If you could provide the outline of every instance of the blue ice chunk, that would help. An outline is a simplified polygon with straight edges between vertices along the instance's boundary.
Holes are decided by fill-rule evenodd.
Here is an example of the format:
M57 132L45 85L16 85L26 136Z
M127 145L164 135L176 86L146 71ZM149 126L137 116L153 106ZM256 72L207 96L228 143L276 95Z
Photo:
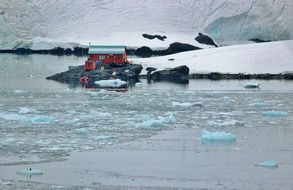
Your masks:
M262 116L263 114L263 116L272 117L285 117L289 115L289 113L288 112L280 111L266 111L268 112L263 112Z
M231 133L227 132L217 132L219 131L214 132L210 132L206 130L204 130L201 135L201 142L204 144L215 144L219 143L220 144L225 144L234 143L236 141L236 137Z
M49 124L54 120L50 117L46 116L38 116L34 117L31 121L32 123L37 124Z
M35 175L43 175L43 172L42 171L37 169L27 168L28 169L23 169L16 172L17 174L24 175L30 175L28 176Z
M275 160L267 160L260 163L254 165L256 166L260 166L270 168L277 168L278 166L278 162Z

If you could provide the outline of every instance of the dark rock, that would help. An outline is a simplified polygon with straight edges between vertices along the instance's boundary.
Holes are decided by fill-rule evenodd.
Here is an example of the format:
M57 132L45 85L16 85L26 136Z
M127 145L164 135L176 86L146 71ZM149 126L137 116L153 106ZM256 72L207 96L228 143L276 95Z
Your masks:
M151 40L156 38L162 41L164 41L167 37L166 36L156 35L142 34L143 37Z
M214 47L218 47L218 46L210 36L202 34L203 33L198 33L198 35L195 39L196 41L202 44L211 45L216 46Z
M155 81L170 81L172 82L185 84L189 82L189 69L187 66L183 65L184 66L175 67L175 68L158 71L155 72L150 75L150 78Z
M249 40L257 43L271 42L271 40L265 40L257 38L254 38Z
M157 68L151 67L147 67L146 69L148 77L151 73L152 73L152 72L157 70Z
M137 49L136 50L135 55L142 57L152 57L150 56L154 55L153 50L150 48L146 46L142 46L144 47L141 47Z

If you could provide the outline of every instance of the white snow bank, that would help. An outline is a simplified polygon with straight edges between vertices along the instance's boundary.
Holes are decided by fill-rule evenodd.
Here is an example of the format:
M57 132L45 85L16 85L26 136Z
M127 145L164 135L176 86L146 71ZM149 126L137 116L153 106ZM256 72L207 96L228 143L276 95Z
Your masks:
M254 44L238 45L226 47L204 49L180 53L161 57L141 58L132 58L133 63L142 64L143 68L142 75L147 73L145 69L148 67L153 67L158 68L158 70L176 67L176 66L185 65L190 68L190 73L207 73L211 72L232 73L248 73L252 74L259 73L282 73L288 71L293 71L293 65L291 60L293 60L293 40L285 41L273 42ZM168 59L175 59L172 62Z

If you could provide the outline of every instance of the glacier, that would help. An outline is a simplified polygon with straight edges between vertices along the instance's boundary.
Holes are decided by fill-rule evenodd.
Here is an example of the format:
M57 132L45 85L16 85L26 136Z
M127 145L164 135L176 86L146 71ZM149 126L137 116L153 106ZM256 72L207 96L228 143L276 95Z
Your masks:
M86 45L90 42L94 42L102 44L125 44L129 46L137 46L146 45L160 47L167 47L171 42L177 41L185 43L196 44L194 38L198 32L206 32L219 41L247 40L253 38L257 38L271 40L287 40L292 39L293 31L292 14L293 2L290 0L281 0L277 1L273 0L241 0L237 1L225 0L192 0L188 1L174 0L167 1L161 0L138 1L132 0L117 0L113 1L101 0L67 1L63 1L53 0L49 1L43 0L2 0L0 3L0 49L7 49L19 48L21 47L35 49L50 49L56 46L64 47L64 48L76 46L80 44ZM144 39L142 36L143 33L166 35L167 39L165 41Z

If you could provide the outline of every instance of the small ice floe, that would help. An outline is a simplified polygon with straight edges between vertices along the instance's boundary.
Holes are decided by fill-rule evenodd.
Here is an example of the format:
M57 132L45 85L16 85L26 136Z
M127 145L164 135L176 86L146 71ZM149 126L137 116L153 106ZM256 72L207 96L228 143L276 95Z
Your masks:
M117 88L122 87L127 84L125 83L127 82L120 80L122 79L117 79L113 80L103 80L95 81L95 84L99 85L98 86L107 88L108 87L113 88Z
M174 113L168 113L168 115L167 116L163 116L162 118L162 116L158 117L160 121L164 124L175 124L176 123L176 119L173 114Z
M259 108L260 107L267 106L267 104L263 102L259 101L254 101L256 102L253 102L247 105L250 107L254 107Z
M28 169L23 169L16 172L17 174L24 175L32 176L33 175L43 175L43 172L41 170L30 168L26 168Z
M242 121L240 121L233 119L225 121L223 120L217 120L213 121L213 120L208 122L208 125L211 127L238 127L243 126L246 124Z
M29 108L25 107L21 107L20 106L19 111L18 113L23 114L31 113L36 112L36 110Z
M178 106L183 107L201 107L203 103L201 102L192 102L194 103L185 102L181 103L177 102L172 102L172 106L176 106L174 107Z
M161 120L151 119L150 120L144 121L141 123L136 124L135 126L138 128L155 128L159 129L164 127L164 125L162 121Z
M99 141L103 141L112 139L115 137L104 135L99 135L101 136L97 136L96 135L95 140Z
M84 128L78 128L80 129L76 129L73 131L75 134L84 135L88 134L88 130Z
M0 118L1 118L8 121L23 121L27 119L25 116L19 115L15 113L1 113L0 111Z
M204 130L201 135L201 142L204 144L230 144L235 142L236 141L236 137L231 133L227 132L217 132L219 131L214 132L210 132L206 130Z
M263 116L272 117L286 117L290 114L288 112L280 111L273 111L275 110L271 111L263 112L262 116L263 114Z
M259 88L260 87L260 83L258 83L254 80L252 80L252 81L245 84L244 85L245 88Z
M32 117L31 122L34 124L50 124L53 120L53 118L46 116L37 116L33 118Z
M275 160L267 160L260 163L254 165L256 166L260 166L270 168L277 168L278 166L278 162Z
M154 119L147 115L144 115L143 118L143 122L139 123L138 122L135 126L138 128L154 128L159 129L165 127L165 124L172 124L176 123L176 119L173 114L174 113L168 113L167 116L159 116L158 119Z

